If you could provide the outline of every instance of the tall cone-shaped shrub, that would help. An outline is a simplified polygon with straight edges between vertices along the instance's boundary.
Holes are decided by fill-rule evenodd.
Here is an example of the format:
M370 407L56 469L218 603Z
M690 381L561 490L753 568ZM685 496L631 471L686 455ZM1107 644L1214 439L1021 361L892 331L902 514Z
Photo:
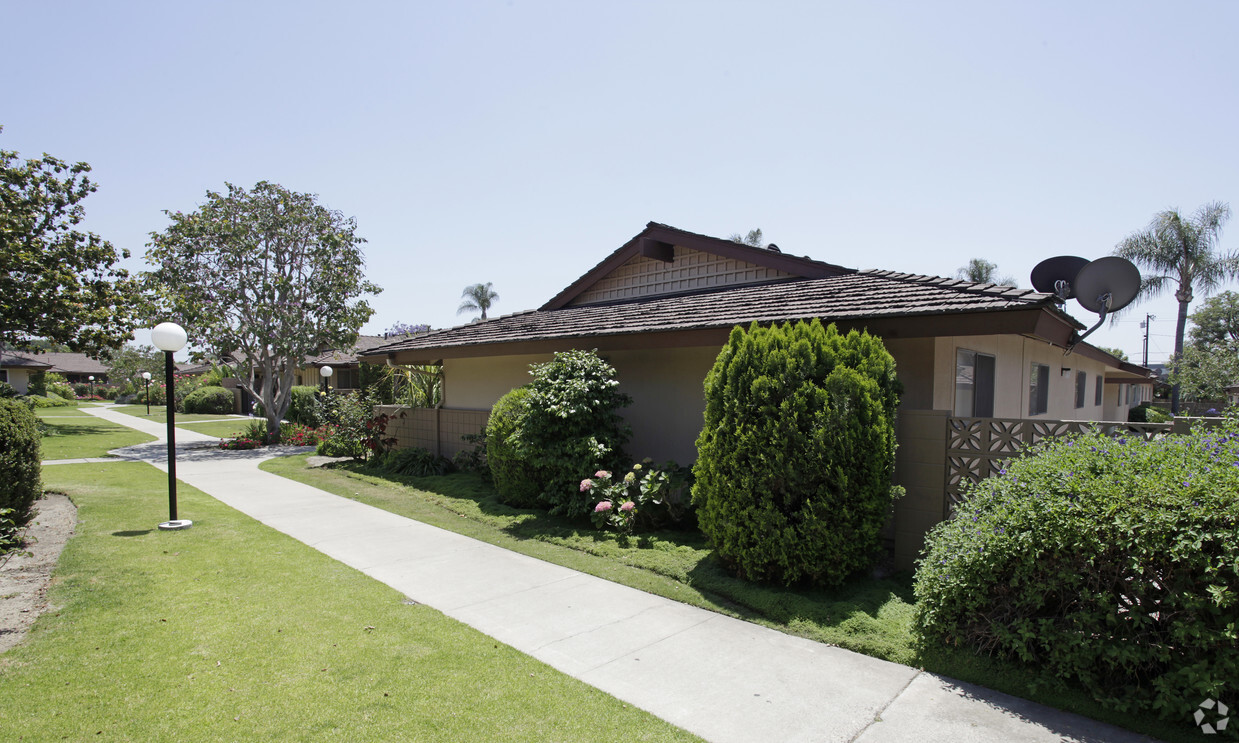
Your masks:
M701 528L725 563L746 579L767 582L837 585L853 572L868 565L879 545L879 534L896 492L891 483L896 445L894 423L900 390L893 359L878 337L852 331L844 335L817 320L767 327L735 328L706 379L704 426L699 438L693 495Z

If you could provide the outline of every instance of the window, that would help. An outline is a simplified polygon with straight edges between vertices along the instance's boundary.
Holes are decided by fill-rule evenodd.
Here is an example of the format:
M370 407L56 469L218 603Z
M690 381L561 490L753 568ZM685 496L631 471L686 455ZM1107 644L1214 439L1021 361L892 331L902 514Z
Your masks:
M994 356L965 349L957 349L956 389L954 414L963 417L993 417L995 361Z
M359 374L357 369L335 369L335 387L338 389L357 389L360 387L359 382Z
M1104 381L1103 376L1099 374L1096 378L1095 383L1094 405L1102 405L1104 397Z
M1120 384L1119 401L1119 405L1128 405L1128 384Z
M9 379L8 370L4 369L0 369L0 382L8 383Z
M1079 409L1085 407L1086 391L1087 384L1086 380L1087 374L1083 371L1077 371L1076 375L1075 396L1075 408Z
M1029 415L1037 415L1046 413L1048 409L1050 369L1047 364L1031 363L1029 398Z

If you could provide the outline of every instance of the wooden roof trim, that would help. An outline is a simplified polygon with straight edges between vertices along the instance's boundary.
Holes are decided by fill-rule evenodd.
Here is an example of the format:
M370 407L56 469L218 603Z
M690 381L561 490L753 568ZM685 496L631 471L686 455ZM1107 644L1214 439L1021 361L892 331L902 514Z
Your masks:
M538 309L545 311L562 308L599 280L648 248L648 252L657 253L654 243L670 244L746 262L806 278L819 278L856 272L856 270L807 258L788 255L719 238L696 234L650 221L646 228ZM651 256L664 260L661 256Z

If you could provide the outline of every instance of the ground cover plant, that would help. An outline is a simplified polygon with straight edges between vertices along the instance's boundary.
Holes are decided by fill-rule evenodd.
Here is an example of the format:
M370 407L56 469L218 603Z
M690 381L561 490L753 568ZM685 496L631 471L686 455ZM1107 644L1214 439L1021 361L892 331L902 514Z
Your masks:
M62 408L47 408L37 411L45 429L41 443L43 460L52 460L108 456L110 450L155 441L154 437L77 410Z
M260 467L336 494L509 549L648 592L880 658L911 665L1153 735L1165 741L1192 741L1199 732L1192 726L1163 722L1147 712L1117 713L1098 704L1075 685L1062 689L1029 686L1029 674L1020 666L944 646L918 647L912 630L915 607L910 575L883 577L855 576L838 587L787 587L751 583L735 576L721 564L700 531L656 530L634 536L598 530L574 520L533 509L512 507L504 502L488 479L471 472L424 478L389 475L359 463L344 463L328 468L308 468L304 456L273 459Z
M895 412L900 392L893 359L878 337L854 331L843 334L817 321L734 329L706 379L704 425L698 438L693 499L701 528L730 567L747 579L789 585L804 581L837 586L849 575L872 564L880 544L880 533L898 491L892 484L895 448Z
M411 605L397 592L183 485L179 493L182 512L196 521L192 530L164 533L153 528L166 507L166 477L158 469L139 463L48 467L48 487L68 493L79 506L77 531L62 555L49 599L57 610L38 619L25 642L0 655L0 739L185 741L334 739L354 741L438 740L577 741L614 740L688 741L696 738L493 640L425 606Z
M916 629L923 643L956 645L1020 664L1037 684L1058 685L1067 678L1116 712L1152 711L1169 720L1187 719L1203 698L1226 699L1239 677L1239 423L1234 418L1216 429L1198 425L1189 435L1158 438L1086 436L1052 440L971 489L955 518L933 529L915 579L918 602Z

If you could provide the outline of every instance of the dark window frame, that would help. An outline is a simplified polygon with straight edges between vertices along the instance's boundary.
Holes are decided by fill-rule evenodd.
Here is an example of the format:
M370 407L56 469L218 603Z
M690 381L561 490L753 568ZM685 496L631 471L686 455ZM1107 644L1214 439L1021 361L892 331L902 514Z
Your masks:
M1050 384L1049 365L1032 361L1030 369L1029 404L1028 415L1041 415L1048 413L1049 388Z
M954 414L961 417L993 417L994 407L996 366L996 357L992 354L983 353L964 348L956 348L956 376ZM971 385L961 385L959 381L962 357L967 357L971 360L972 380ZM971 399L966 399L968 412L961 410L961 389L965 395L970 393Z

